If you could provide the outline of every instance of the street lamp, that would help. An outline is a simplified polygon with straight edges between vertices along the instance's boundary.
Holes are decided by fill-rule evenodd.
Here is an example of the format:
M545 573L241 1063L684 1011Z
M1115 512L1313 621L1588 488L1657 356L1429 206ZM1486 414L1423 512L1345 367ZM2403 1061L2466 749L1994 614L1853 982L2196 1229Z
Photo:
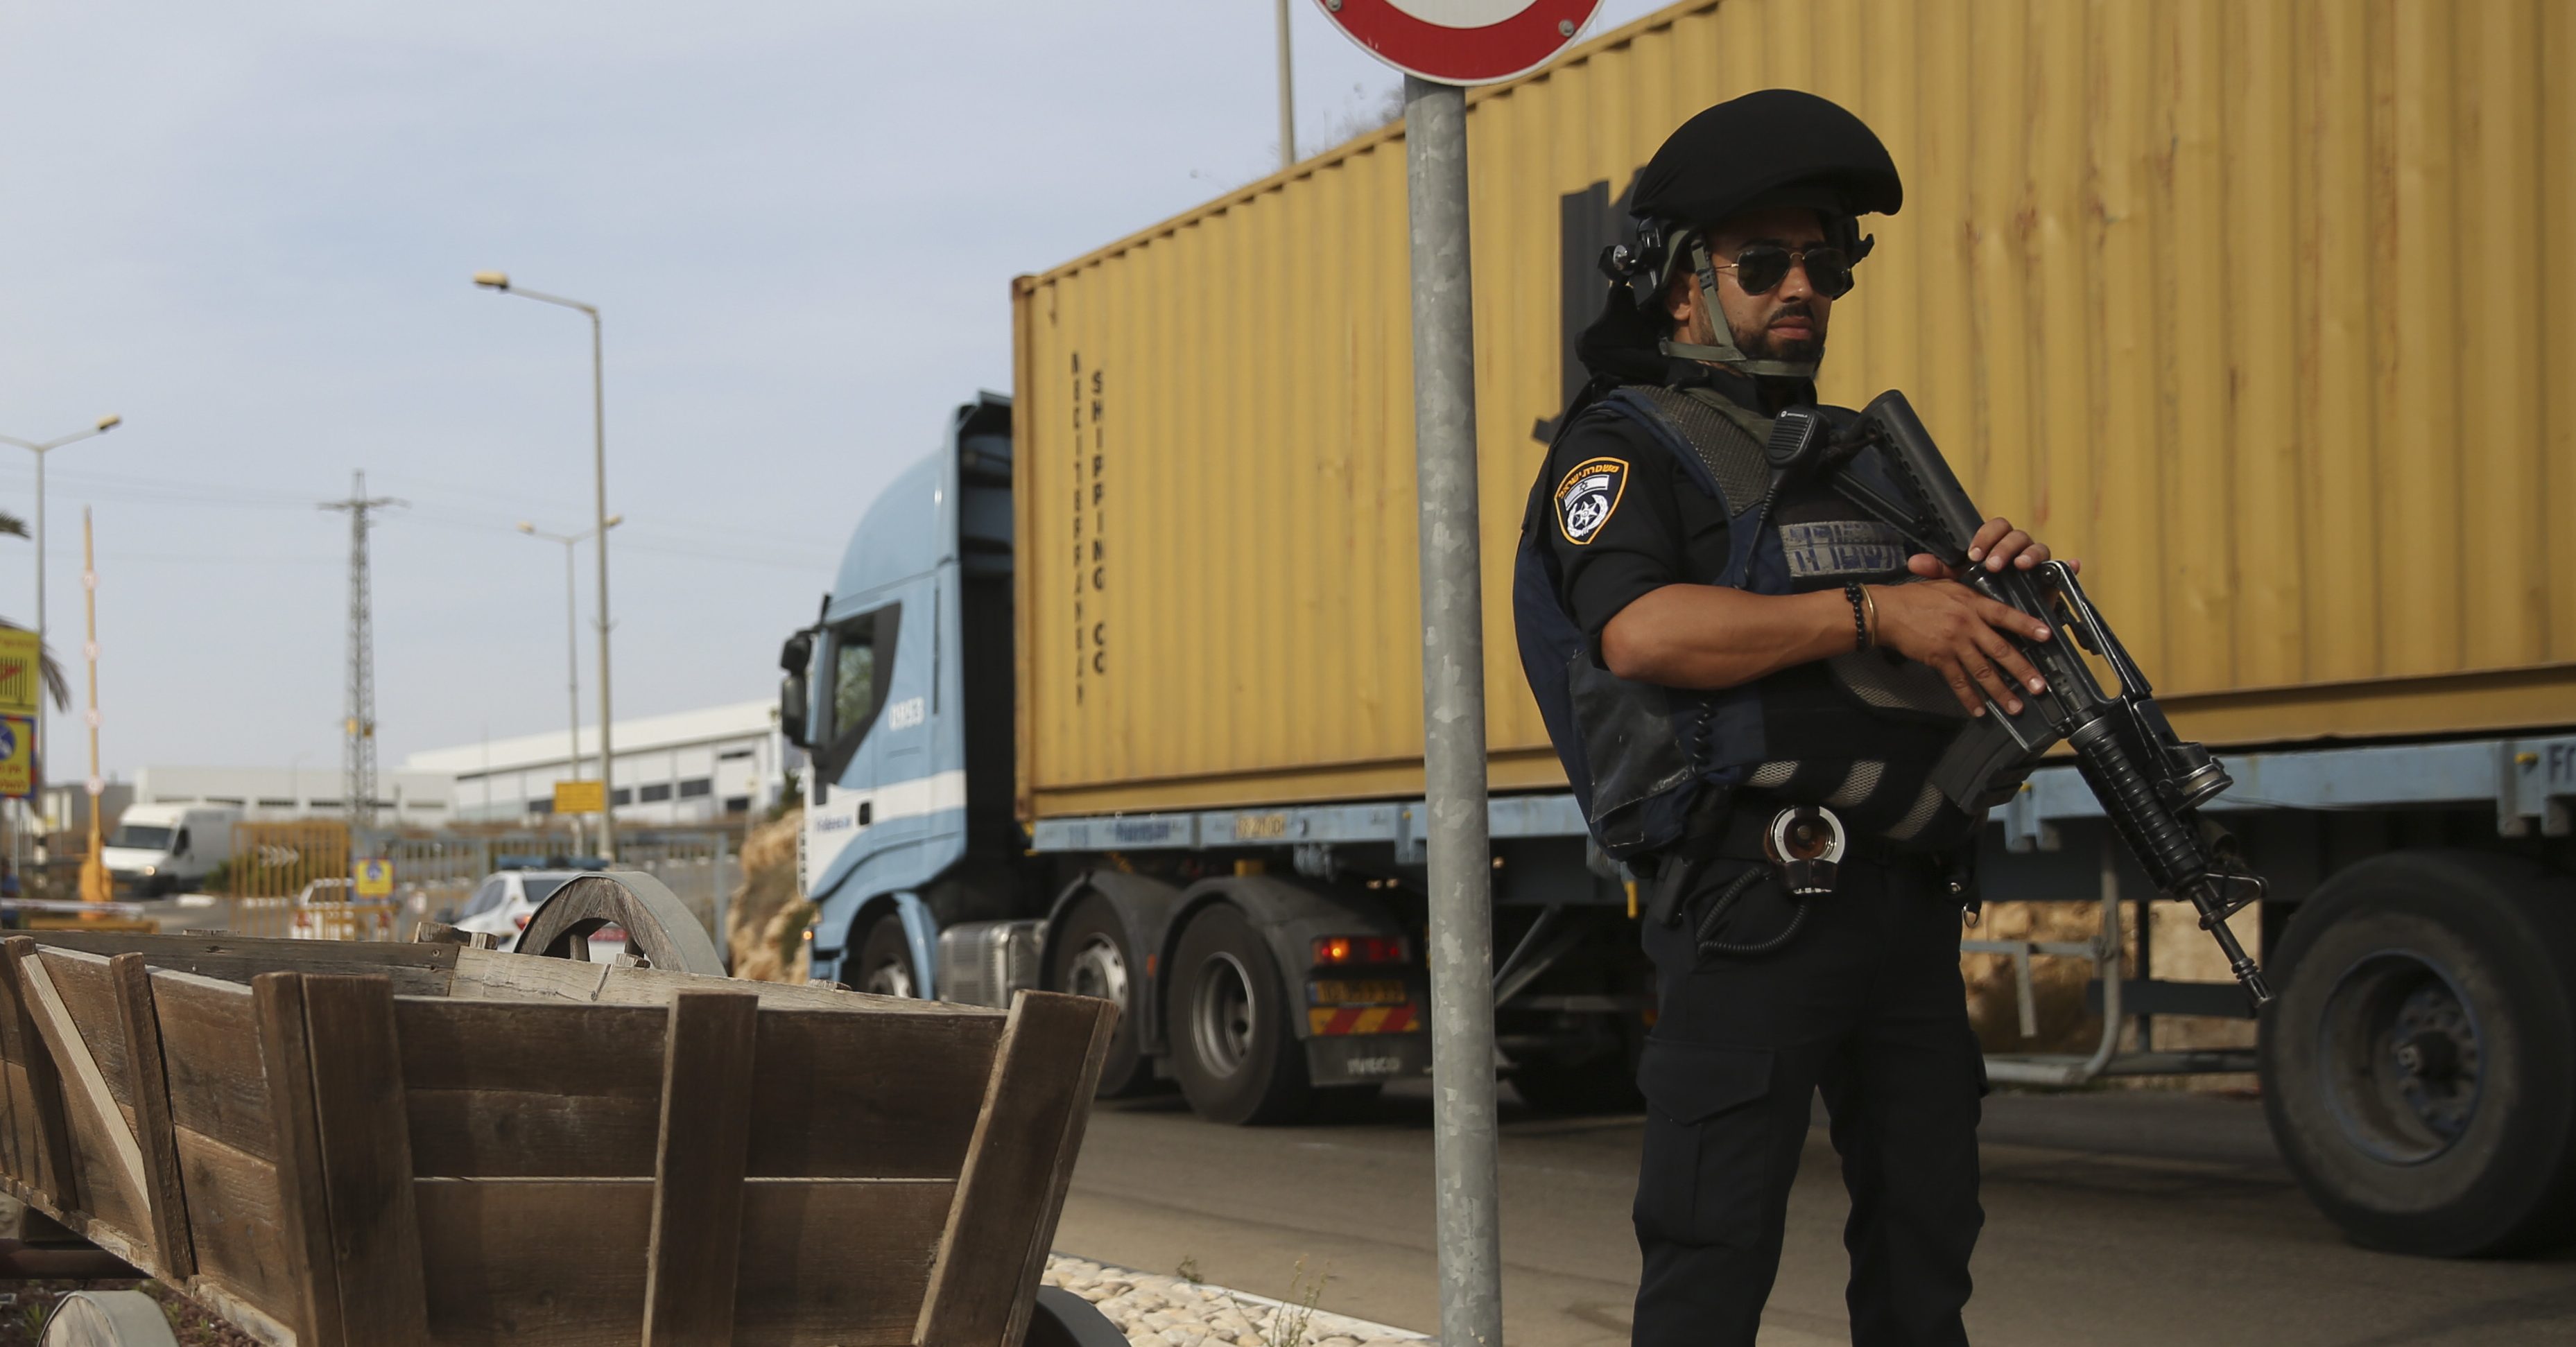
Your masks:
M607 532L611 524L605 505L604 378L601 349L601 321L598 307L580 301L514 287L505 272L482 271L472 277L477 286L579 311L589 317L593 352L595 520L592 530L597 545L599 657L601 690L600 730L601 734L600 765L603 796L602 857L609 862L617 859L613 816L613 749L611 733L610 620Z
M33 451L36 460L34 530L36 592L35 603L35 626L39 647L38 691L34 721L36 732L32 755L39 775L47 769L46 705L41 666L46 634L45 504L45 460L50 451L86 439L103 435L121 425L121 416L113 413L100 417L90 428L43 443L0 435L0 444L11 445Z
M569 779L579 780L581 761L578 745L578 676L575 559L577 545L602 529L615 527L622 523L622 514L610 515L599 527L572 534L558 534L538 529L531 521L521 521L516 525L519 531L534 538L563 544L566 548L568 682L568 739ZM603 816L609 810L609 801L604 797L607 786L603 775ZM580 847L577 834L573 845Z

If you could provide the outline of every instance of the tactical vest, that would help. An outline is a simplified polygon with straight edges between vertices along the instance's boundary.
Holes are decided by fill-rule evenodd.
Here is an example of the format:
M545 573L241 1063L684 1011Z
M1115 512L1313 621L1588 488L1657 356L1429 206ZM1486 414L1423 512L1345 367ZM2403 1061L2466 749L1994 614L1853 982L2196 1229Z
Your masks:
M1721 819L1735 792L1834 808L1855 832L1905 850L1935 851L1964 839L1983 803L1951 800L1933 779L1969 722L1940 673L1882 647L1783 670L1738 687L1708 693L1617 678L1602 666L1562 599L1561 574L1547 539L1554 486L1543 475L1532 491L1515 565L1514 600L1519 651L1544 721L1596 840L1608 855L1623 860L1662 850ZM1721 574L1687 579L1772 595L1905 580L1908 549L1899 535L1820 485L1783 491L1763 450L1772 423L1711 391L1630 385L1565 421L1558 437L1596 416L1637 421L1678 460L1689 480L1720 503L1729 520L1729 551ZM1886 494L1899 491L1869 450L1846 466ZM1846 422L1854 413L1827 407L1828 418Z

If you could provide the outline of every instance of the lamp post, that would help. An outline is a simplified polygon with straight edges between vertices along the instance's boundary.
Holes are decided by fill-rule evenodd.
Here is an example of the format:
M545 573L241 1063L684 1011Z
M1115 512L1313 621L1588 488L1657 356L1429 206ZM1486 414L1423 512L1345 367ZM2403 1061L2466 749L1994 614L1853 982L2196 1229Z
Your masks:
M600 313L597 307L580 301L514 287L505 272L489 271L475 273L474 284L488 289L579 311L588 317L591 326L593 355L595 520L592 531L597 544L600 704L600 767L603 798L601 855L609 862L617 859L613 814L613 749L611 733L610 619L607 533L611 521L605 505L604 381Z
M45 490L45 460L50 451L86 439L103 435L121 425L121 416L113 413L100 417L90 428L48 441L38 442L0 435L0 444L11 445L32 451L36 461L33 541L35 553L35 629L38 640L40 664L46 641ZM45 692L40 668L38 673L33 756L39 785L48 766L47 751ZM32 812L31 807L21 806L22 821ZM24 872L23 857L18 857L20 874Z
M575 573L575 555L578 544L595 533L622 524L622 514L608 516L599 527L572 534L558 534L538 529L531 521L521 521L516 525L519 531L534 538L563 544L566 548L568 686L568 760L569 780L580 780L581 759L578 744L578 725L577 591ZM576 817L574 847L579 850L578 821ZM603 815L609 803L603 797Z

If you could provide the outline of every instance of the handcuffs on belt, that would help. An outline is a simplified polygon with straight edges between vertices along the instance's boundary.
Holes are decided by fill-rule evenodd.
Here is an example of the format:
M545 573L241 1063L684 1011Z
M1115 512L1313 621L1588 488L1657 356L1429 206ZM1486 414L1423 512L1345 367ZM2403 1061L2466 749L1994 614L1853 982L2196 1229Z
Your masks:
M1732 908L1763 876L1761 869L1748 869L1727 884L1698 925L1694 943L1703 954L1763 955L1786 945L1802 929L1807 913L1807 900L1833 892L1840 864L1848 849L1848 837L1842 822L1830 809L1809 804L1780 809L1762 829L1763 851L1770 868L1791 900L1794 913L1786 927L1770 939L1757 942L1732 942L1719 939L1717 931ZM1656 904L1657 915L1667 925L1679 925L1691 865L1684 864L1665 877Z
M1798 805L1778 810L1763 830L1764 851L1788 892L1796 899L1831 894L1836 884L1839 864L1847 850L1847 836L1841 820L1829 808L1813 805Z

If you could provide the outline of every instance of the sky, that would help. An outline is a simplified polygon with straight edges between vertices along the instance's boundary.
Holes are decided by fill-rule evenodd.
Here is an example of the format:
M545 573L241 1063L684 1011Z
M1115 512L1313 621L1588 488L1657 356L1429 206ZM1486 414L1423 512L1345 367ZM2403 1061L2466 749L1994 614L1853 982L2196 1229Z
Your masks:
M1009 389L1008 284L1271 172L1277 160L1274 12L1269 0L1140 0L1130 4L813 2L236 0L225 5L19 0L0 24L0 435L46 441L119 413L122 427L47 458L48 629L79 685L82 510L95 515L102 765L117 778L150 764L337 767L347 662L349 519L317 503L348 497L361 470L370 495L397 498L372 533L379 758L562 727L565 715L565 555L514 525L574 533L592 513L590 349L582 315L473 287L477 270L599 305L605 320L608 507L628 519L612 536L613 693L620 720L773 695L779 642L813 613L850 530L880 486L936 446L947 415L978 388ZM1292 0L1300 149L1308 154L1383 119L1401 80L1332 29L1315 0ZM33 544L0 536L0 618L34 621ZM594 573L585 547L578 578L583 718L596 717ZM0 511L33 515L33 455L0 446ZM79 702L55 719L56 779L76 779ZM1652 11L1650 0L1606 0L1586 36Z

